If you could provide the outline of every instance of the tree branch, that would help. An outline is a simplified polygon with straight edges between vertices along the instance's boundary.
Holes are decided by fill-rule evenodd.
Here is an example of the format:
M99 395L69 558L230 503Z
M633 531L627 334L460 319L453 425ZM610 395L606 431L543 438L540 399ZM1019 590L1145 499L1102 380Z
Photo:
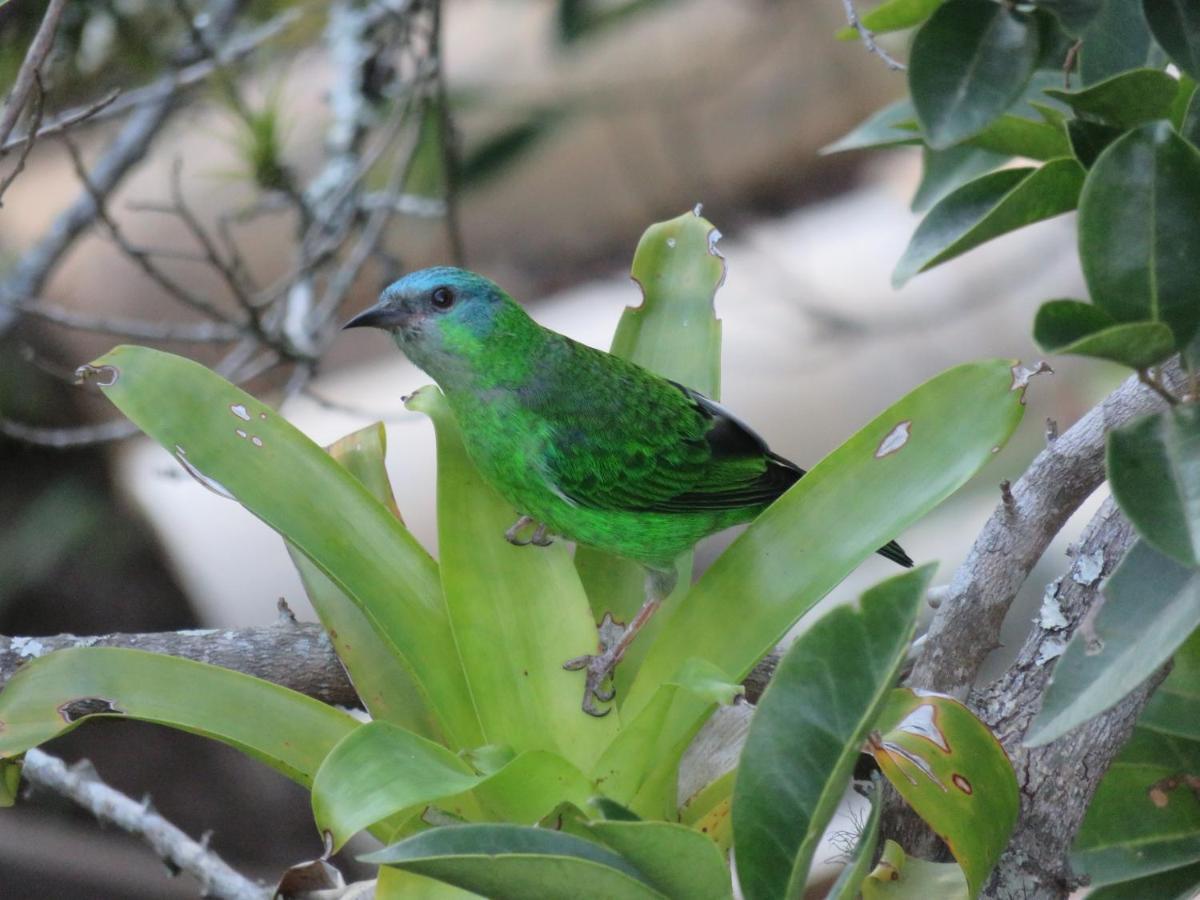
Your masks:
M1107 431L1137 416L1162 409L1165 402L1133 376L1041 452L1011 488L1011 503L1000 502L976 539L965 561L958 569L928 631L926 642L908 682L911 686L965 697L988 653L997 645L1002 621L1022 584L1066 521L1104 480L1104 456ZM1169 384L1179 384L1184 376L1176 362L1164 368L1161 377Z
M237 900L267 900L271 893L269 889L253 882L231 868L206 846L205 839L197 842L153 810L148 801L138 802L104 783L86 760L68 768L63 760L36 749L31 749L24 756L22 775L29 783L66 797L89 811L103 823L110 823L145 840L171 869L186 871L200 881L205 896Z
M66 0L50 0L36 34L28 49L0 117L0 146L5 144L26 104L39 76L40 70L51 50ZM31 130L36 132L40 122L35 122Z

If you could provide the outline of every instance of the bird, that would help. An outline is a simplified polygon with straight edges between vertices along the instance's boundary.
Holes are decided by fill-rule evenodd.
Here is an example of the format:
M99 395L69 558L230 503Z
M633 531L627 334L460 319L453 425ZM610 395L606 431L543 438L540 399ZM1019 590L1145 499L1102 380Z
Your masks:
M635 561L646 570L645 600L620 634L601 644L597 653L564 661L564 669L586 671L582 711L599 717L611 709L597 706L615 699L609 676L636 636L677 583L676 559L706 536L755 518L806 474L801 467L770 450L761 437L722 405L694 390L619 357L588 346L538 324L513 298L488 278L465 269L441 266L411 272L383 289L377 303L350 319L343 328L373 327L389 332L400 350L439 385L458 424L467 453L480 474L520 515L502 537L515 545L547 545L555 536ZM907 553L893 540L876 552L904 567L913 565Z

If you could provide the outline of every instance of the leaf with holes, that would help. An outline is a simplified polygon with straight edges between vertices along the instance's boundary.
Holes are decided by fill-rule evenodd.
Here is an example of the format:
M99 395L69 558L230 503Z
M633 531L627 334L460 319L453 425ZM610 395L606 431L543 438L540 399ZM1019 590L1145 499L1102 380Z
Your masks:
M952 698L904 689L894 690L876 726L881 734L871 741L873 755L891 784L920 817L944 840L966 876L972 898L977 896L1008 842L1016 821L1020 803L1017 781L1007 754L989 729L963 705Z

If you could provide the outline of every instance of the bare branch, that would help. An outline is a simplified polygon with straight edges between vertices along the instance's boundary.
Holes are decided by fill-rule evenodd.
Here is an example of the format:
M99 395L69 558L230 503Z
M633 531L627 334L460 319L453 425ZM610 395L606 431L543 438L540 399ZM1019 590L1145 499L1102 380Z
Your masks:
M0 199L24 169L29 155L34 145L35 141L30 141L24 146L12 171L0 181ZM44 109L45 97L40 74L35 71L34 80L36 89L34 109L31 128L35 133L42 120Z
M877 56L893 71L902 71L906 69L905 65L892 57L875 42L873 33L862 24L853 0L842 0L843 5L849 25L856 30L865 48L871 53Z
M0 146L6 142L25 106L39 76L40 70L51 50L66 0L50 0L36 34L27 51L0 117ZM36 132L40 121L35 123L30 131Z
M433 2L430 56L435 69L433 102L436 106L439 123L438 133L443 167L445 211L444 222L451 258L456 266L462 267L466 265L465 248L459 215L459 139L451 111L446 81L442 34L442 2Z
M965 696L988 653L997 645L1001 623L1022 584L1051 541L1078 507L1103 482L1106 431L1140 415L1164 408L1163 400L1132 377L1039 453L1024 474L1011 487L1011 503L1001 502L974 542L971 551L954 576L949 589L929 628L928 638L910 679L911 686ZM1162 376L1173 383L1183 378L1177 363L1163 368Z
M172 868L188 872L200 881L205 896L237 900L268 900L271 890L253 882L230 867L202 841L197 842L154 810L148 801L138 802L104 783L89 762L83 761L69 768L63 760L37 749L30 749L24 756L22 775L29 783L67 798L89 811L102 823L115 825L123 830L140 837Z
M56 427L34 426L0 416L0 434L18 440L37 445L62 449L112 441L128 437L138 432L137 427L130 421L123 419L117 419L95 425Z
M218 322L158 322L114 316L101 316L82 313L53 304L44 299L15 301L8 305L29 315L71 328L141 340L196 343L223 343L237 340L244 332L233 324Z

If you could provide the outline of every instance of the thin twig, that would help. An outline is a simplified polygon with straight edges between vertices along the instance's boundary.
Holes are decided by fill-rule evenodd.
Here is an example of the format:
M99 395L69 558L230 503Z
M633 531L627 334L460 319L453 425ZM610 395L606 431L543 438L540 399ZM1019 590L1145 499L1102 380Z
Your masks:
M30 783L69 799L90 812L103 823L111 824L143 839L171 868L188 872L200 881L204 895L229 900L268 900L271 890L255 883L228 866L217 854L206 846L206 841L197 842L154 810L148 801L138 802L104 783L86 760L70 767L62 760L36 748L25 752L21 775Z
M459 214L459 141L450 107L449 93L447 89L442 34L442 2L434 0L432 7L432 19L430 43L431 59L435 67L433 102L436 106L438 121L438 134L443 172L445 209L444 222L451 260L459 267L466 267L465 248Z
M50 0L36 34L27 51L0 117L0 145L5 144L25 106L39 76L40 70L52 48L61 15L65 6L65 0ZM36 124L31 130L37 132Z
M865 48L871 53L877 56L893 71L904 71L906 66L892 57L875 42L873 33L862 24L853 0L841 0L850 26L856 30Z
M1177 405L1180 401L1174 394L1170 392L1150 370L1143 369L1138 371L1138 378L1140 382L1154 391L1167 402L1171 406Z
M0 197L1 199L7 190L24 169L35 142L30 140L24 146L13 169L0 183ZM31 129L33 133L37 131L43 117L45 97L40 73L34 72L35 89L36 87ZM0 206L4 205L0 201Z
M139 319L93 315L79 312L39 299L12 301L9 305L32 316L70 328L140 340L197 343L224 343L238 339L244 332L236 325L218 322L156 322Z

